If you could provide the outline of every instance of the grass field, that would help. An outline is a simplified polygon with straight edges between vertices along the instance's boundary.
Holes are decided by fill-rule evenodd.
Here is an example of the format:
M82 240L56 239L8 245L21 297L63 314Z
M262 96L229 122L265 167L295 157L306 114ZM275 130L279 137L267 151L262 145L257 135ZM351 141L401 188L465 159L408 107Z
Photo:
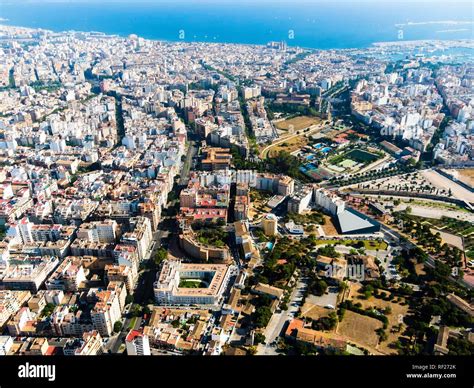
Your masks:
M179 284L179 287L182 288L207 288L207 284L204 282L198 279L182 279Z
M302 116L298 116L293 118L284 120L274 124L279 129L288 131L291 125L293 128L296 131L310 127L311 125L319 123L320 119L316 117Z
M130 330L134 328L137 320L137 317L133 317L129 324L128 329Z
M341 166L345 168L351 168L355 166L358 163L350 159L345 159L340 163L340 167Z
M346 156L349 159L353 160L357 162L372 162L380 158L379 157L379 156L375 154L363 150L355 149L347 153Z
M347 152L338 155L330 159L329 162L330 163L337 166L341 166L346 168L350 168L357 164L357 163L361 163L368 164L380 158L378 155L359 149L354 149Z
M317 246L318 245L327 244L333 244L344 245L349 246L357 244L359 242L363 242L364 246L365 249L370 250L383 250L387 249L388 245L386 242L382 241L382 242L370 240L344 240L328 239L324 240L322 239L316 241Z

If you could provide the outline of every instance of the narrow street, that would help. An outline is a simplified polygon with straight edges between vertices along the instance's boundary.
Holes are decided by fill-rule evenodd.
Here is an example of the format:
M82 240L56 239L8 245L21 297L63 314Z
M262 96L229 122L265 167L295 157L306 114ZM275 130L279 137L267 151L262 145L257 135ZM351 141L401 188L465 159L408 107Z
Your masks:
M157 270L154 265L146 265L140 272L133 295L133 303L128 310L130 311L134 305L144 306L154 299L153 288L153 283L155 282ZM157 250L164 246L168 248L170 238L174 236L177 232L177 226L174 217L163 216L160 221L158 228L153 234L153 241L147 256L144 261L145 264L149 264L154 260ZM142 321L143 317L133 317L128 313L124 320L121 332L110 337L105 349L105 353L118 353L121 345L125 343L125 338L128 333L131 322L135 319L134 329L138 329ZM198 153L198 142L191 140L186 154L186 158L182 165L179 178L177 192L179 193L180 188L186 185L189 179L190 170L193 162L193 157ZM171 206L170 202L167 207Z
M292 292L288 306L288 310L273 314L273 315L268 324L265 333L266 343L257 345L257 355L277 355L276 347L271 345L280 335L282 332L286 322L294 318L302 304L304 294L308 284L308 280L305 276L298 279L295 287Z
M181 171L180 178L178 182L178 187L183 187L187 185L189 178L190 171L193 163L193 158L197 155L199 146L197 140L189 140L189 144L187 152L185 161L183 163Z

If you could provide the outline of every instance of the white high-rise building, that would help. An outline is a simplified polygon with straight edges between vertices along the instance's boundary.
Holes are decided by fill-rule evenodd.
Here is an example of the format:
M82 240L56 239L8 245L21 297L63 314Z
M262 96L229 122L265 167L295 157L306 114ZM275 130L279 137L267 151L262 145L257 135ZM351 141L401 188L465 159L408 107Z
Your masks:
M293 213L300 214L306 210L307 210L311 202L313 195L312 187L308 186L303 188L298 192L293 194L288 203L287 209L289 213Z
M249 184L250 187L255 187L257 183L257 175L256 171L252 170L237 170L235 174L235 179L236 183L245 183Z
M145 217L140 216L138 217L134 217L130 219L130 231L123 234L121 241L124 244L130 245L136 247L139 260L145 259L153 240L153 235L152 230L151 223L149 219Z
M21 219L18 223L17 228L21 242L24 244L31 244L33 241L32 233L32 229L33 223L29 221L29 219L25 217Z
M111 336L115 322L119 321L121 317L121 313L119 297L115 292L106 290L96 293L96 297L98 300L91 312L91 318L95 329L103 336Z
M116 241L118 226L117 222L114 220L104 220L102 221L95 221L88 223L82 224L77 233L77 237L80 239L88 240L88 241L100 243L112 243Z
M327 190L323 188L317 188L316 185L313 193L314 195L314 200L315 204L326 210L326 211L332 215L336 215L342 213L345 209L345 202L341 198Z
M151 355L148 336L144 334L138 330L131 330L128 334L126 338L126 347L128 355Z

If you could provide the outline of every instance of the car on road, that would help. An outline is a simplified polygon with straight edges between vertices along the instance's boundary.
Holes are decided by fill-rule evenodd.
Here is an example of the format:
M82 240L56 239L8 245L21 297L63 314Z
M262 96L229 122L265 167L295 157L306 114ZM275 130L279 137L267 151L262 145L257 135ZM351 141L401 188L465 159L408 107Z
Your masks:
M334 307L332 304L329 304L325 305L325 308L328 309L333 309L331 310L335 309L335 305Z

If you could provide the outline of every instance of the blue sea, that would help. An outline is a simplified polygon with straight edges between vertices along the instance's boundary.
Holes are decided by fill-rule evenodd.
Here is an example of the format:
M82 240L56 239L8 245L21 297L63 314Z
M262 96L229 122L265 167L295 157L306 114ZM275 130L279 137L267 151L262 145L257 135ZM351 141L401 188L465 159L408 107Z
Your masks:
M326 1L300 1L244 0L201 1L177 0L172 1L158 0L139 1L57 0L0 0L0 13L1 23L12 25L47 29L55 31L75 30L80 31L97 31L125 36L133 33L145 38L174 41L181 39L188 41L221 42L252 44L264 44L270 41L285 41L292 46L326 49L331 48L364 48L376 42L399 40L401 33L404 40L435 39L474 39L472 2L459 3L448 1L399 2L367 0L361 2L340 0Z

